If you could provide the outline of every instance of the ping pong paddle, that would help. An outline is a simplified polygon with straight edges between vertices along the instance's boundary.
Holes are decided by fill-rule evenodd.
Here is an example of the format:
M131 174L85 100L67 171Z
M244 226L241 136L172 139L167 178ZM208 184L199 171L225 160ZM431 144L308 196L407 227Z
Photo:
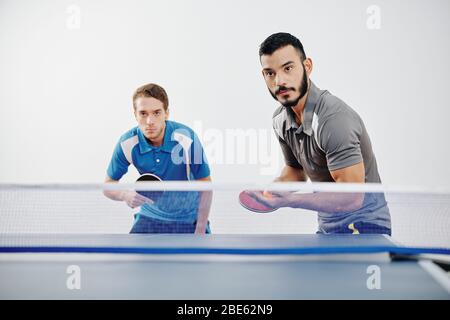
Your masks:
M268 206L260 202L256 199L249 195L246 191L242 191L239 195L239 203L245 208L251 211L259 213L266 213L275 211L277 209ZM265 191L260 193L266 197L271 197L272 195Z
M165 192L162 190L154 190L148 191L142 190L138 190L137 193L156 202L163 194ZM136 181L137 182L158 182L162 181L162 179L156 175L151 173L145 173L140 176Z

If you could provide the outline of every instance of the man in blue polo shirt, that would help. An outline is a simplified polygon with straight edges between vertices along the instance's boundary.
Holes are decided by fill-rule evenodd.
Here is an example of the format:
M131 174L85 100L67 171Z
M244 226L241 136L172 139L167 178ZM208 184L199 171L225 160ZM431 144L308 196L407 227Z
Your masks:
M134 112L138 125L121 136L115 148L107 170L106 183L118 182L127 171L130 164L134 165L140 174L151 173L159 177L164 181L196 180L201 181L211 181L209 168L203 148L197 136L192 129L182 124L168 120L169 112L169 103L166 91L157 84L147 84L137 89L133 96L133 102ZM135 222L130 233L192 233L201 234L210 232L208 219L212 196L210 192L165 192L156 202L133 191L125 191L105 190L104 194L111 199L125 202L131 208L140 207L140 211L136 216Z

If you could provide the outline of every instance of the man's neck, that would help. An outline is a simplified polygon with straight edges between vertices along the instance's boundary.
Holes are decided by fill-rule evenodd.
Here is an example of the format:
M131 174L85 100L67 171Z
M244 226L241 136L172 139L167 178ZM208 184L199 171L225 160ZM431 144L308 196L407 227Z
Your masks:
M310 86L308 86L308 89L306 93L299 101L296 106L292 107L291 109L293 112L295 116L295 119L298 125L301 125L303 121L303 112L306 104L307 98L309 94Z
M162 145L163 139L153 140L151 140L147 139L150 144L154 147L160 147Z
M165 132L165 127L162 133L159 137L154 140L151 140L147 138L145 139L154 147L161 147L161 146L163 143Z

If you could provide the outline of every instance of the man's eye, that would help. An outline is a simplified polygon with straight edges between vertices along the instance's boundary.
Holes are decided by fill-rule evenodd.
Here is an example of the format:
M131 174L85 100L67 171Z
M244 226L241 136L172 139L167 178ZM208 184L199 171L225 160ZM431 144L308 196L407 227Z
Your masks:
M266 76L271 77L275 76L274 75L274 73L272 72L266 72Z
M288 66L284 69L287 71L291 71L293 68L293 66Z

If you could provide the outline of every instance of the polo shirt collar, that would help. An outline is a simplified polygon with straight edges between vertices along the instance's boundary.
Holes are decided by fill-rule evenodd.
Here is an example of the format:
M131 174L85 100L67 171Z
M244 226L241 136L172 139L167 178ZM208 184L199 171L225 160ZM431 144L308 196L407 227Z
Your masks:
M176 142L172 140L173 129L173 125L170 121L166 121L166 125L164 135L162 146L156 147L152 145L148 142L140 128L138 128L138 136L140 153L143 154L152 151L157 150L161 150L165 152L171 153L174 146L175 146Z
M287 125L287 130L294 129L298 129L299 127L299 126L296 121L295 118L294 112L290 108L282 107L285 109L287 116L287 121L286 119Z
M303 112L304 114L303 122L302 124L304 133L310 136L312 135L312 123L315 107L317 103L320 96L320 89L316 87L314 83L311 80L311 86L308 95L305 107Z
M287 118L287 130L292 129L296 129L298 134L302 131L307 135L311 136L312 132L312 121L315 107L317 102L320 95L320 89L316 87L314 83L311 80L311 85L308 94L303 112L304 115L303 119L303 123L299 126L296 121L294 113L290 108L286 108Z

